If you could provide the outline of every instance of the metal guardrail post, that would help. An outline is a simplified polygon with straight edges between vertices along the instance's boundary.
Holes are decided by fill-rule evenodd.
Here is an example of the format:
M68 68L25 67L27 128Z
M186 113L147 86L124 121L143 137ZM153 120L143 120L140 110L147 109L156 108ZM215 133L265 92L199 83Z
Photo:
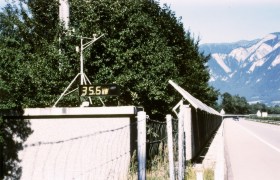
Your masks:
M169 166L169 172L170 180L175 180L175 175L173 154L173 143L172 126L172 117L169 113L168 115L166 115L167 130L168 142L168 150Z
M178 172L178 180L183 180L184 178L184 169L185 171L184 164L185 166L184 161L185 161L184 156L184 107L182 104L180 107L179 117L178 128L178 165L179 163Z
M189 106L183 105L185 106L184 111L184 124L185 140L185 146L186 160L188 160L192 159L193 139L192 129L191 114L191 108Z
M137 148L138 166L138 180L146 180L146 112L142 111L141 111L137 113L137 126L138 130L137 135Z

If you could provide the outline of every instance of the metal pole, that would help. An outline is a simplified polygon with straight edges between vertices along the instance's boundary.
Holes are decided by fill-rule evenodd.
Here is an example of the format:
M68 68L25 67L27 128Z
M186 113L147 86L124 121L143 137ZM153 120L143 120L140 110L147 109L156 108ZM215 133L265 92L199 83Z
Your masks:
M83 39L81 36L81 43L80 47L81 45L80 59L80 69L81 79L80 84L83 85L84 76L83 67Z
M191 113L191 108L187 105L183 105L185 106L184 111L184 124L185 140L185 146L186 160L191 160L192 156L192 147L193 149L192 142L193 144L192 138L193 140L192 130Z
M68 90L72 85L80 74L77 74L76 76L71 82L68 86L60 96L58 100L57 100L53 106L54 107L56 107L57 104L60 100L66 93Z
M168 149L169 165L169 170L170 180L175 180L174 162L173 155L173 143L172 126L172 117L169 113L168 115L166 115L167 130L168 140L167 138L168 142Z
M184 145L183 147L184 143L184 109L182 104L180 107L179 117L178 128L178 159L179 163L178 172L178 180L183 180L184 178Z
M137 135L137 149L138 163L138 180L145 180L146 178L146 112L142 111L141 111L137 113L137 126L138 130Z

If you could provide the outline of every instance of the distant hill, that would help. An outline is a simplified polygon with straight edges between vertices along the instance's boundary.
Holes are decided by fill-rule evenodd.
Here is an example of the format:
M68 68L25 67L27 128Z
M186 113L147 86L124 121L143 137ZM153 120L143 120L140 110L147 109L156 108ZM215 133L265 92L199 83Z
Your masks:
M217 89L220 89L220 93L228 92L234 95L238 94L246 97L247 101L251 103L258 102L269 104L269 105L280 104L280 32L276 32L267 35L263 38L251 41L240 41L235 43L203 44L200 46L200 50L207 54L211 54L211 58L208 63L211 76L209 83Z

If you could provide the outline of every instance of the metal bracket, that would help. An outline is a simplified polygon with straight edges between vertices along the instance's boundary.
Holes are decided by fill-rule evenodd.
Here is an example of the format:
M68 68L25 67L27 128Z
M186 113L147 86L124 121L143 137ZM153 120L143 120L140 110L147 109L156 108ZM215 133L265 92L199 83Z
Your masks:
M183 98L173 107L172 111L176 114L177 118L179 118L179 114L177 113L180 113L176 111L180 111L177 109L181 109L180 108L183 104L184 99Z

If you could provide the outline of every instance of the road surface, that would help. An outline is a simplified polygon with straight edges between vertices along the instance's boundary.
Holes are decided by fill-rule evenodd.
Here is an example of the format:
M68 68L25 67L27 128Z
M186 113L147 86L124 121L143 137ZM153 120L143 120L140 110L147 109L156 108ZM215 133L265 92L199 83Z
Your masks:
M261 123L249 121L243 119L239 119L239 121L235 121L231 118L224 119L224 138L225 150L226 172L225 179L232 180L280 180L280 126Z

